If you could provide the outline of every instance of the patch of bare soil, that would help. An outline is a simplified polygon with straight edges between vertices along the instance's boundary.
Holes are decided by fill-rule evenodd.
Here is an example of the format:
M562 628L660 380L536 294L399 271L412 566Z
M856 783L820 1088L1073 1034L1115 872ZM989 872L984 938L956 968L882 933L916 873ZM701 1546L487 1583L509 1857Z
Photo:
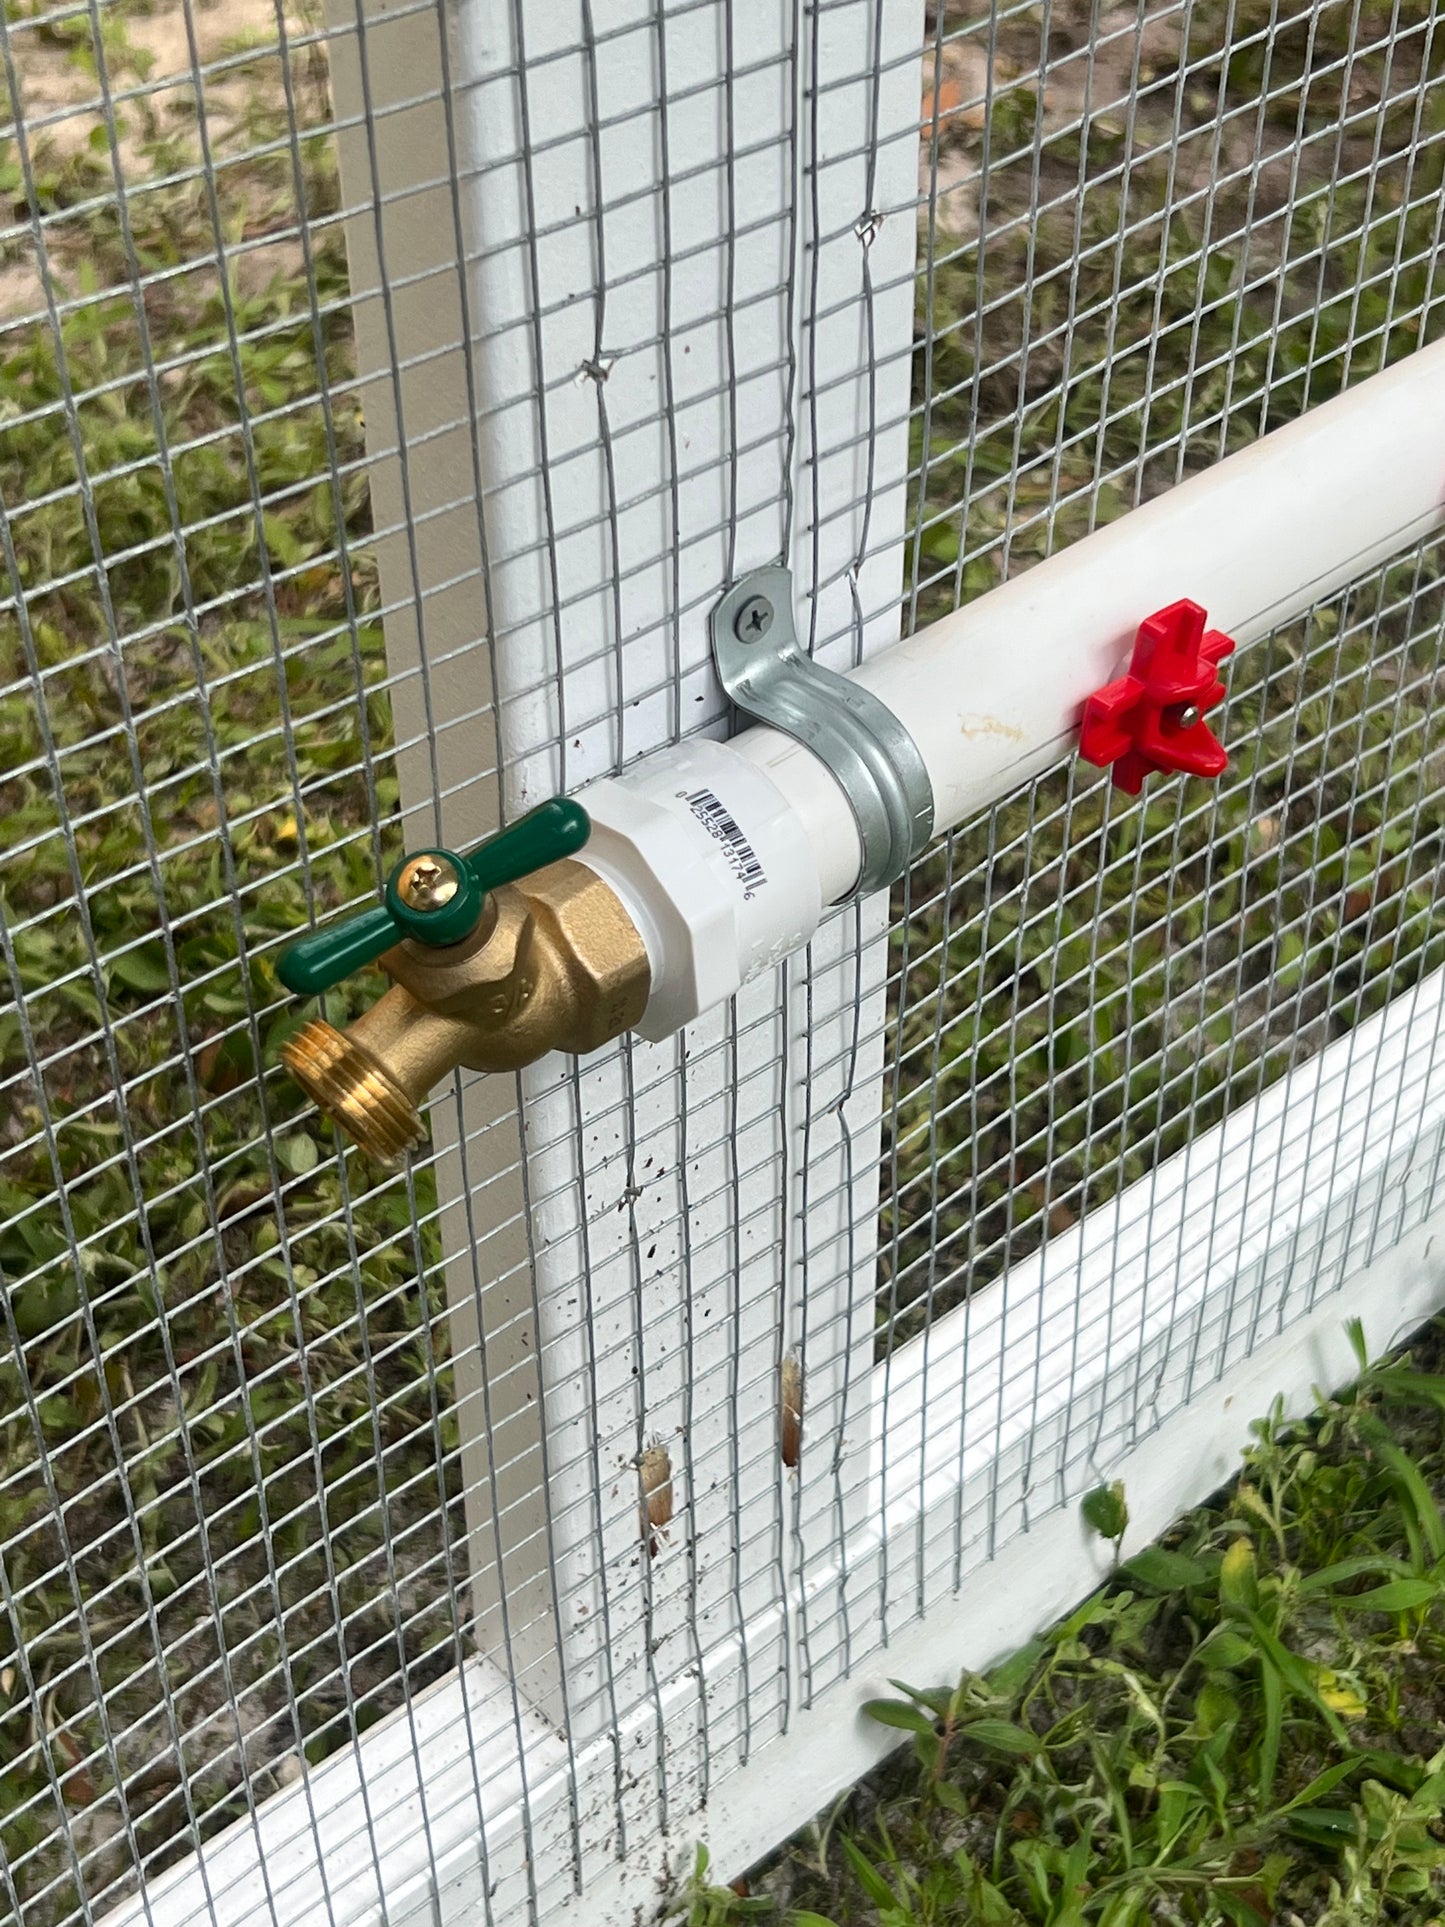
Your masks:
M202 130L226 215L228 225L249 236L268 211L246 170L248 157L273 145L284 124L283 58L303 85L325 66L322 48L306 43L307 23L299 14L278 16L275 0L168 0L151 10L131 2L104 12L104 43L98 55L87 9L61 15L47 8L8 23L15 86L6 88L0 142L0 203L0 323L40 319L46 311L44 269L48 265L60 289L74 289L85 253L85 217L96 205L193 182L203 160ZM236 269L242 288L300 268L300 246L282 241L260 252L245 250L236 257Z

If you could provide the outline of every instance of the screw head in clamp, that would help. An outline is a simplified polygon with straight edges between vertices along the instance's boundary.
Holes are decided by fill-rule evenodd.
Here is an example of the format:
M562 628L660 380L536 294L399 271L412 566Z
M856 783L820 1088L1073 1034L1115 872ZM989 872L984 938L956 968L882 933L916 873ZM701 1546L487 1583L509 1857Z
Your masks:
M813 659L801 648L796 634L792 577L786 566L775 564L755 569L729 585L707 619L715 666L723 689L743 716L798 739L828 770L847 799L857 824L861 860L851 895L865 895L898 879L930 838L934 814L933 789L920 751L900 719L870 690Z
M740 642L749 643L761 640L771 629L774 617L773 605L766 596L754 595L747 598L738 609L733 622L734 634Z

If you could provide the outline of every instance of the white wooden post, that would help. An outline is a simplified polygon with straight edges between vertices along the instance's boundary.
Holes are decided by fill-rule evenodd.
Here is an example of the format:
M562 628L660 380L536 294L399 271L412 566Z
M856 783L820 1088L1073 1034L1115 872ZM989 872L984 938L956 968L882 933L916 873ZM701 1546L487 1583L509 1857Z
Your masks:
M467 162L442 9L393 12L378 0L327 0L328 42L354 321L401 801L408 842L467 846L499 827L498 732L488 637L477 413L485 387L453 174ZM463 1078L432 1101L430 1123L448 1292L451 1368L460 1433L474 1638L481 1650L503 1655L527 1700L543 1704L556 1693L555 1631L550 1606L527 1216L515 1088L511 1080Z
M462 11L463 93L478 174L469 187L479 312L496 417L484 426L509 804L517 809L724 716L710 664L705 616L731 579L783 555L794 569L800 621L839 667L897 635L905 501L921 8L892 5L848 5L801 17L791 4L719 10L573 2L543 10L477 5ZM703 1787L785 1726L800 1688L787 1629L799 1558L831 1558L866 1501L866 1394L871 1358L886 903L835 918L814 946L813 970L859 974L861 1051L852 1053L853 1005L810 1030L804 969L764 980L666 1045L625 1042L581 1066L547 1061L523 1080L530 1192L539 1245L539 1347L568 1729L577 1744L648 1706L691 1667L699 1685L668 1711L664 1788ZM779 1463L779 1370L786 1348L802 1353L807 1411L801 1480ZM672 1523L643 1529L638 1461L655 1438L671 1457ZM658 1796L655 1776L618 1751L617 1838ZM728 1683L703 1685L700 1655L732 1640L738 1660ZM804 1223L803 1161L826 1205ZM802 1089L811 1054L817 1078L805 1129Z

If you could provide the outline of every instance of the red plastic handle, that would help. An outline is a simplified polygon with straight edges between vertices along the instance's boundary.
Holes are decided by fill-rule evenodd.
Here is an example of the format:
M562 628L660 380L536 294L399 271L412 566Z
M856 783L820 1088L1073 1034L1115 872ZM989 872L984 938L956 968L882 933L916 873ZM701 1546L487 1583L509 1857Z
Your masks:
M1150 616L1139 626L1128 674L1087 698L1081 723L1080 754L1098 767L1112 767L1115 786L1137 795L1147 773L1174 771L1215 778L1227 768L1227 753L1203 719L1203 713L1224 696L1225 686L1217 674L1218 664L1235 650L1235 641L1220 632L1206 630L1206 611L1185 598Z

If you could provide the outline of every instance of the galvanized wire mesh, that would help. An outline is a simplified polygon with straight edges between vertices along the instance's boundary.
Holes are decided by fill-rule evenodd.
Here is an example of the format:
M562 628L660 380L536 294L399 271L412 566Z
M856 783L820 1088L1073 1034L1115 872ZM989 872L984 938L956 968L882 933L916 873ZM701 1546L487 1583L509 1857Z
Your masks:
M879 1344L893 1345L1080 1219L1445 961L1437 878L1444 818L1436 689L1443 664L1440 544L1431 542L1252 649L1234 666L1221 724L1236 753L1229 774L1207 791L1165 783L1133 802L1078 766L1056 773L954 836L910 876L894 929L887 1157L894 1180L884 1214Z
M0 156L8 197L0 254L5 594L3 671L5 1044L3 1471L4 1662L0 1675L0 1819L7 1900L30 1921L76 1919L300 1772L304 1756L342 1743L458 1654L447 1379L438 1373L438 1244L427 1172L378 1187L302 1126L297 1094L261 1076L289 1022L264 953L308 908L371 888L395 801L322 28L316 18L255 8L19 8L2 31L10 106Z
M0 138L0 488L5 585L0 608L0 920L6 968L0 1375L0 1893L28 1923L96 1918L134 1883L291 1785L307 1800L312 1767L394 1711L417 1732L419 1689L489 1644L512 1690L467 1738L480 1817L487 1745L556 1692L569 1736L619 1728L764 1595L782 1597L793 1543L830 1517L836 1544L876 1491L856 1454L776 1481L777 1437L735 1423L777 1384L792 1277L821 1300L879 1243L876 1337L883 1358L1439 962L1439 551L1427 546L1239 661L1224 722L1233 773L1209 796L1168 784L1122 809L1099 780L1060 770L927 856L895 900L887 948L849 911L797 979L817 1050L785 1037L767 986L687 1042L544 1072L529 1088L527 1159L506 1106L464 1084L435 1101L436 1152L382 1176L319 1127L271 1067L292 1024L267 958L307 917L365 897L412 836L608 769L721 716L678 565L685 544L726 580L739 521L765 520L811 594L812 646L847 656L881 625L924 621L1440 332L1442 62L1430 5L945 6L902 66L876 9L804 8L799 39L763 45L726 4L523 20L491 76L461 83L430 4L392 10L385 33L421 32L428 59L400 76L368 12L184 7L15 7L1 28L10 108ZM539 1907L572 1884L586 1837L635 1848L788 1722L778 1651L753 1646L686 1764L657 1742L661 1803L637 1813L623 1783L525 1876ZM522 152L478 157L462 134L491 87L534 97L568 61L592 78L577 124L530 123ZM839 515L819 344L841 328L865 345L868 390L857 492ZM803 1618L805 1697L876 1646L884 1616L845 1588ZM577 356L543 357L548 252L580 234L591 265ZM607 1574L594 1669L559 1681L548 1656L593 1593L555 1578L569 1543ZM546 1248L574 1276L582 1352L527 1357ZM638 1528L652 1427L666 1409L678 1525L661 1559ZM955 1581L993 1526L974 1512L917 1557L916 1592ZM476 451L509 410L528 418L537 460L501 489ZM687 411L720 419L722 503L696 509ZM660 194L609 165L609 140L639 114L656 125ZM785 219L750 199L748 167L774 148L804 187ZM720 264L712 306L678 313L670 266L709 246ZM921 273L874 274L875 223L918 222ZM516 190L515 226L482 246L467 223L491 176ZM717 72L678 71L676 34L700 12L716 27ZM628 35L646 50L638 95L614 100L596 76ZM878 205L879 152L919 157L917 201ZM815 1174L798 1237L776 1175L796 1142ZM528 1457L518 1416L555 1366L543 1462ZM688 334L724 338L721 382L688 388ZM670 483L632 491L633 437L662 438ZM587 515L555 507L565 470L594 462L603 478ZM920 125L879 119L888 86L922 71ZM903 589L874 590L870 563L897 564L899 489L910 504ZM576 232L534 211L556 178L576 183ZM843 72L825 58L831 11L867 52ZM838 97L857 142L818 149L818 117ZM510 1510L468 1453L522 1467ZM750 148L746 104L769 95L792 105ZM656 201L652 252L630 253L629 205ZM718 149L687 149L676 130L703 99ZM783 349L748 359L747 314L772 316ZM487 305L488 281L519 279L524 324ZM908 346L875 324L900 295L919 317ZM413 381L437 367L456 382L427 417ZM624 385L631 357L663 371L645 406ZM476 1607L489 1573L511 1608L500 1626ZM593 412L575 431L557 409L579 382ZM385 1817L368 1813L353 1852L378 1857ZM426 146L403 193L387 153ZM376 988L360 982L328 1005L343 1022ZM514 1561L555 1584L509 1596ZM721 185L717 233L688 196ZM511 516L524 487L541 500L536 531ZM738 1493L773 1491L740 1531ZM870 1188L883 1120L882 1227ZM857 292L820 296L845 258Z
M937 9L927 66L926 259L922 277L909 618L923 621L1358 380L1441 330L1441 56L1432 8L1189 8L1141 15ZM1227 782L1203 801L1169 789L1126 809L1074 770L1004 807L909 879L894 929L897 1023L889 1130L894 1187L879 1313L882 1340L917 1327L915 1306L987 1278L1057 1225L1066 1224L1353 1020L1377 975L1396 988L1435 960L1433 913L1417 901L1433 857L1432 554L1320 611L1309 626L1234 667L1226 739L1243 744Z

